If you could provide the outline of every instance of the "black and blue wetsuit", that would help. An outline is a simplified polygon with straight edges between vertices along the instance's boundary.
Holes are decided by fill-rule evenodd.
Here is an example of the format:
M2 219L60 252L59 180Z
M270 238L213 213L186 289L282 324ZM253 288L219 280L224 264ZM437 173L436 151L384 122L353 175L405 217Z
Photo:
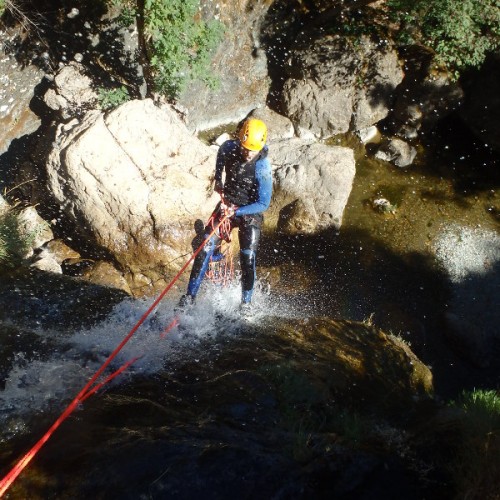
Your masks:
M251 302L256 276L256 254L261 232L263 217L262 213L269 207L272 193L272 172L271 165L267 157L268 149L266 145L253 160L248 161L244 159L239 141L230 140L223 143L218 152L215 171L215 179L216 185L223 186L224 198L226 202L238 206L231 220L231 228L237 227L240 247L240 261L242 273L242 302L247 303ZM193 265L188 286L187 295L195 298L207 270L210 259L220 241L218 235L213 235L196 258ZM206 227L205 231L206 237L211 232L212 228ZM223 172L226 176L222 184ZM219 210L219 204L214 211Z

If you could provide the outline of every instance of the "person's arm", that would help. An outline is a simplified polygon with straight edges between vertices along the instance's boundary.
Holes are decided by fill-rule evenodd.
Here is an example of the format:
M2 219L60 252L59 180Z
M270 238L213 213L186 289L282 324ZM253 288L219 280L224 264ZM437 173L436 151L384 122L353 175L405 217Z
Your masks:
M254 203L237 208L234 215L239 216L261 213L268 209L271 201L273 182L271 164L267 158L257 162L255 176L256 174L257 190L257 199Z

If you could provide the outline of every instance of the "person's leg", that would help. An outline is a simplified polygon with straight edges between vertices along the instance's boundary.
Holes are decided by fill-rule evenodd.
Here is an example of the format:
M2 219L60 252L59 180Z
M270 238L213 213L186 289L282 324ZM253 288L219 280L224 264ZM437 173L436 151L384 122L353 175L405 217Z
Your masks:
M198 292L209 265L210 259L216 247L220 241L219 237L214 234L206 243L195 259L193 265L191 272L186 295L192 298L191 303L194 299Z
M245 304L250 303L252 299L254 286L256 278L256 255L261 232L260 228L254 225L243 225L239 229L240 257L240 262L242 273L242 303Z

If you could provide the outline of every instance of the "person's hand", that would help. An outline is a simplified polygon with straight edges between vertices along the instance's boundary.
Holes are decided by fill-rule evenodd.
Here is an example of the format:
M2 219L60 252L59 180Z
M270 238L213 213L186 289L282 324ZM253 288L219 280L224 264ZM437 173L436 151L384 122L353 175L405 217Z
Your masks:
M221 195L222 195L223 189L223 185L221 181L215 181L214 190L216 192Z
M224 218L225 217L229 218L233 217L237 208L237 206L233 205L229 205L221 204L221 212Z

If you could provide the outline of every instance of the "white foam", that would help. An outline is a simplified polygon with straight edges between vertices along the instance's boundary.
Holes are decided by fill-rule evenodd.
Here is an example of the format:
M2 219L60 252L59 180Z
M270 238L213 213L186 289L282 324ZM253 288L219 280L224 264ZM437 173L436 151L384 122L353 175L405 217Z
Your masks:
M484 275L488 273L494 265L500 261L500 236L496 232L479 228L473 228L457 225L451 225L443 231L437 239L434 246L437 258L449 275L452 282L458 283L463 281L472 275Z
M49 336L57 347L50 354L28 362L25 355L19 353L6 380L5 388L0 394L0 426L13 418L57 408L63 408L74 398L131 330L152 304L154 299L135 299L129 298L116 305L104 321L89 329L77 331L69 335L65 332L49 331L38 332L45 338ZM136 356L142 357L111 382L110 386L123 383L138 374L149 375L169 368L177 361L192 356L194 346L202 340L209 338L216 344L220 335L237 335L241 326L239 311L241 292L240 284L236 282L224 288L217 287L209 283L204 283L195 305L180 317L182 328L176 327L160 338L164 330L171 322L175 315L174 308L178 299L165 297L120 351L106 372L108 374ZM297 312L281 300L271 297L268 287L258 284L255 289L251 322L257 323L267 315L298 316ZM220 316L238 321L224 321L224 327L220 328Z

